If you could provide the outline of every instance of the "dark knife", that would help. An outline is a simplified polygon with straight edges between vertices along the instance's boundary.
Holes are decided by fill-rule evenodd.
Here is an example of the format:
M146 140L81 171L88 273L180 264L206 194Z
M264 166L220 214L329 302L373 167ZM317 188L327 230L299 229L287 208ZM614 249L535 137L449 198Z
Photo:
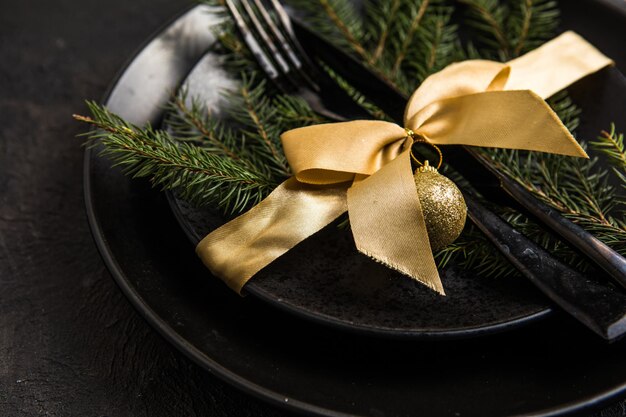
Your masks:
M527 278L554 302L592 330L607 340L612 341L616 340L626 332L626 295L615 289L586 278L570 267L557 260L539 246L518 232L492 212L485 210L473 209L477 203L474 198L465 193L463 194L469 209L468 214L479 228L490 237L491 241L512 264ZM481 228L485 224L490 224L489 228ZM483 216L477 219L473 216Z
M565 218L558 212L537 199L517 182L498 170L488 158L468 147L462 146L447 146L446 154L452 166L469 180L479 190L499 188L504 191L529 213L609 274L618 283L626 289L626 259L584 229ZM297 38L310 54L322 60L388 115L402 125L405 106L408 98L382 77L308 28L296 18L292 18Z

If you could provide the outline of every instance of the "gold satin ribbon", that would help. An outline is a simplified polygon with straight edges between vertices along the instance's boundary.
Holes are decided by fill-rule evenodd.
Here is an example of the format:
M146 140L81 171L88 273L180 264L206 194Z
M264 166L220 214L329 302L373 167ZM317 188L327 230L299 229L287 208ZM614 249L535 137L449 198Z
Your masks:
M295 175L279 186L257 206L206 236L198 245L196 251L211 272L222 279L234 290L240 293L245 283L260 270L303 240L320 230L347 210L356 246L359 251L443 294L443 288L432 253L410 163L410 151L413 141L404 128L388 121L360 121L316 125L287 131L281 137L286 156ZM543 99L613 62L575 33L567 32L535 50L507 63L473 60L453 64L426 79L411 97L406 107L404 126L431 143L439 145L455 144L540 151L573 156L588 157Z

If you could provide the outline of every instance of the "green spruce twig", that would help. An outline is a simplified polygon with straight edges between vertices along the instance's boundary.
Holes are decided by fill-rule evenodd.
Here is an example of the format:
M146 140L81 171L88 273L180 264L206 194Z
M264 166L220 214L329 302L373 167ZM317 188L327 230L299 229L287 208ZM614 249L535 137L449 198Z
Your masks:
M372 57L363 44L362 40L366 37L363 30L363 22L353 1L347 0L288 0L288 3L295 8L305 16L308 23L314 27L324 36L338 45L353 51L362 59L369 63Z
M623 180L626 174L626 146L624 142L624 135L616 133L615 124L611 124L610 131L602 131L600 137L595 141L590 142L591 147L605 155L609 163L611 163L617 176L624 182Z
M512 2L511 11L508 18L507 25L509 35L510 53L511 57L517 57L539 46L556 31L559 21L559 12L557 3L552 0L524 0L520 1Z
M174 189L186 200L200 204L214 204L226 212L238 212L257 203L274 188L278 185L275 180L261 172L256 172L249 167L190 143L177 141L166 132L148 126L143 129L129 123L94 102L86 103L93 117L75 115L74 119L92 125L95 129L87 133L90 143L103 145L102 155L108 157L128 175L134 178L148 178L153 185L165 189Z
M506 2L498 0L459 0L468 6L468 17L467 24L476 31L478 43L487 48L482 51L485 56L492 59L509 60L537 47L554 35L559 22L559 10L556 2L552 0L519 0ZM492 51L496 51L495 55Z
M421 0L423 1L413 3L413 6L409 8L408 21L408 25L400 35L400 45L395 54L391 70L393 76L397 75L416 37L416 33L421 26L421 24L430 4L430 0Z
M509 59L509 51L510 45L506 30L506 23L508 12L508 8L498 0L460 0L460 2L466 4L469 8L467 24L475 29L478 33L477 38L480 42L489 48L498 52L502 59Z

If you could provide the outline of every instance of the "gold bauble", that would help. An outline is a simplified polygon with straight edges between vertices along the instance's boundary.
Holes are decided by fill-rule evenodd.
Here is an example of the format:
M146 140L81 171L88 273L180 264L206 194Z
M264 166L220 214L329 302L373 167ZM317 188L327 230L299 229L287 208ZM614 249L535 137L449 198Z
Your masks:
M429 239L432 251L436 251L448 245L458 238L464 227L467 213L467 208L461 192L451 180L438 173L437 169L429 165L427 160L426 163L415 171L414 178L425 221Z

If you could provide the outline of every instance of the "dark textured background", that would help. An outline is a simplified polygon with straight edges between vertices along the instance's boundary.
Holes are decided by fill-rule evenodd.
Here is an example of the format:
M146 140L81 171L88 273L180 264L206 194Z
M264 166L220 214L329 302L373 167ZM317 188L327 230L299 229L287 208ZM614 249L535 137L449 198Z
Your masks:
M0 416L276 416L285 414L230 387L203 371L172 348L151 329L130 306L107 272L92 241L83 207L82 182L82 150L75 136L85 128L70 120L72 112L84 112L83 98L100 99L116 73L149 35L191 2L183 0L64 0L60 1L0 0ZM626 415L623 402L596 415L605 417Z

